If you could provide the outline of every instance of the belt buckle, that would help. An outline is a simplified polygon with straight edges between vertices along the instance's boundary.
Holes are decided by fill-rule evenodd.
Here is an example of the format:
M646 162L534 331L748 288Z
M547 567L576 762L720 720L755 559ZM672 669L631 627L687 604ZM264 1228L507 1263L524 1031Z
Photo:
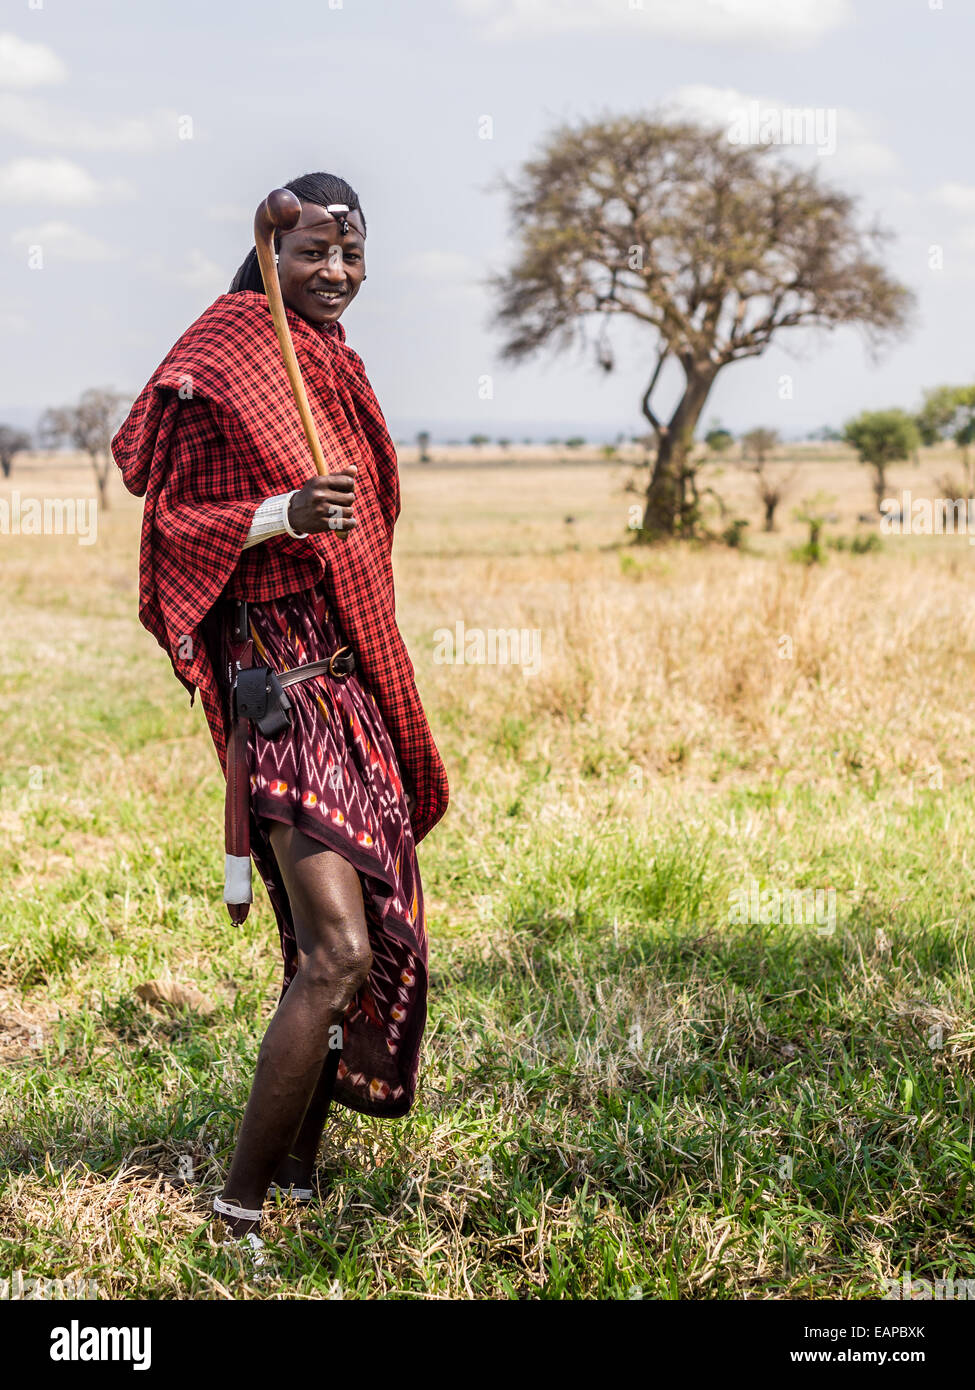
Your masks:
M337 658L341 658L343 652L351 654L351 648L348 644L344 644L335 651L331 656L328 663L330 675L336 679L347 676L350 672L337 672L334 667L334 663Z

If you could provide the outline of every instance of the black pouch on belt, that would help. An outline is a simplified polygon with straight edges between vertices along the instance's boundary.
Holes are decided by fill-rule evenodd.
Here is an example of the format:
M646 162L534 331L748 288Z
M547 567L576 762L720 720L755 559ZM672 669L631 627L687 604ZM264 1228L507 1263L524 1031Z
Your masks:
M265 667L252 667L237 672L233 690L237 715L253 721L262 735L271 740L277 740L291 727L292 705L275 672Z

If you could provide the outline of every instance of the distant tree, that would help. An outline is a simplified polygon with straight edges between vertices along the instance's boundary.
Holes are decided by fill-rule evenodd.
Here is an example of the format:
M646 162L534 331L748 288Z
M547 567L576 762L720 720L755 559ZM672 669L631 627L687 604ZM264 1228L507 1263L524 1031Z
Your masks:
M768 467L771 455L780 443L778 431L766 428L755 428L741 437L742 459L754 475L758 494L764 509L764 531L771 534L775 529L775 512L788 493L796 476L796 470L776 476L770 474Z
M419 463L430 463L429 449L431 437L429 432L425 430L418 432L416 439L417 445L419 449Z
M42 416L38 426L38 437L52 447L64 442L88 454L94 471L100 506L107 510L109 505L107 487L113 464L110 444L125 418L130 402L129 397L110 388L91 388L82 393L77 405L49 409Z
M477 433L470 436L469 443L472 445L480 447L490 442L489 435Z
M586 445L586 438L579 436L571 436L565 440L565 447L572 449L577 449Z
M614 444L607 444L602 446L600 451L602 456L605 460L610 461L615 458L618 452L618 447Z
M500 449L507 450L510 446L512 441L508 438L501 437L497 442Z
M975 441L975 386L941 386L926 392L923 405L915 420L922 444L931 445L941 440L951 439L962 451L962 463L970 490L972 483L972 474L970 448Z
M844 438L857 452L862 462L874 469L874 489L878 510L887 493L886 470L891 463L908 459L918 442L919 434L914 418L900 408L863 412L845 425Z
M13 459L16 454L30 449L32 442L30 434L25 431L6 424L0 424L0 467L4 478L8 478L11 473Z
M766 462L769 456L779 444L779 435L777 431L765 428L756 428L744 434L741 438L742 458L758 467L762 467Z
M789 493L797 475L797 469L793 469L786 474L773 477L760 470L756 470L756 483L759 497L764 509L764 531L770 533L775 530L775 517L776 509Z
M719 457L728 451L733 446L734 438L731 432L720 426L716 425L709 429L705 436L704 441L708 450L714 455Z
M609 117L557 129L516 179L503 178L519 249L516 262L489 281L497 293L496 323L506 334L502 357L519 361L548 346L561 350L586 339L590 317L628 316L644 326L654 339L642 409L657 445L638 541L694 532L698 506L693 449L694 432L718 374L731 363L759 355L788 328L861 326L874 346L905 328L913 295L887 273L874 252L884 233L865 229L854 199L821 183L817 172L788 166L769 145L733 145L722 126L644 115ZM661 416L651 402L669 364L683 383L669 417ZM597 334L596 361L607 367L606 335Z

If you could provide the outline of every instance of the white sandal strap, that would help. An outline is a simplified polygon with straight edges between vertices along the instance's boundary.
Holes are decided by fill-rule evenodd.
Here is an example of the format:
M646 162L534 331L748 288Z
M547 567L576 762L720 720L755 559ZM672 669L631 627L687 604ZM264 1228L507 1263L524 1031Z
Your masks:
M227 1202L216 1196L213 1201L213 1210L218 1213L236 1218L258 1221L262 1219L263 1212L245 1209L233 1203Z
M298 1200L310 1200L314 1197L313 1189L293 1186L286 1187L273 1183L269 1187L269 1192L280 1192L284 1195L289 1195Z

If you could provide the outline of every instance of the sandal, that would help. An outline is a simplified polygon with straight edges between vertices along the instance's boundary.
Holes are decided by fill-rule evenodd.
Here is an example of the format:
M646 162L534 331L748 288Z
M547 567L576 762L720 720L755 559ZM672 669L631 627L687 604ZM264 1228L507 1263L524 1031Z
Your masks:
M242 1248L252 1256L252 1261L255 1266L262 1266L266 1264L265 1244L259 1235L252 1231L242 1236L233 1237L224 1243ZM264 1212L245 1209L233 1203L225 1201L219 1197L213 1197L213 1211L219 1215L260 1222Z
M315 1196L312 1188L293 1186L283 1187L272 1181L268 1189L268 1196L279 1193L285 1197L290 1197L300 1205L309 1205Z

